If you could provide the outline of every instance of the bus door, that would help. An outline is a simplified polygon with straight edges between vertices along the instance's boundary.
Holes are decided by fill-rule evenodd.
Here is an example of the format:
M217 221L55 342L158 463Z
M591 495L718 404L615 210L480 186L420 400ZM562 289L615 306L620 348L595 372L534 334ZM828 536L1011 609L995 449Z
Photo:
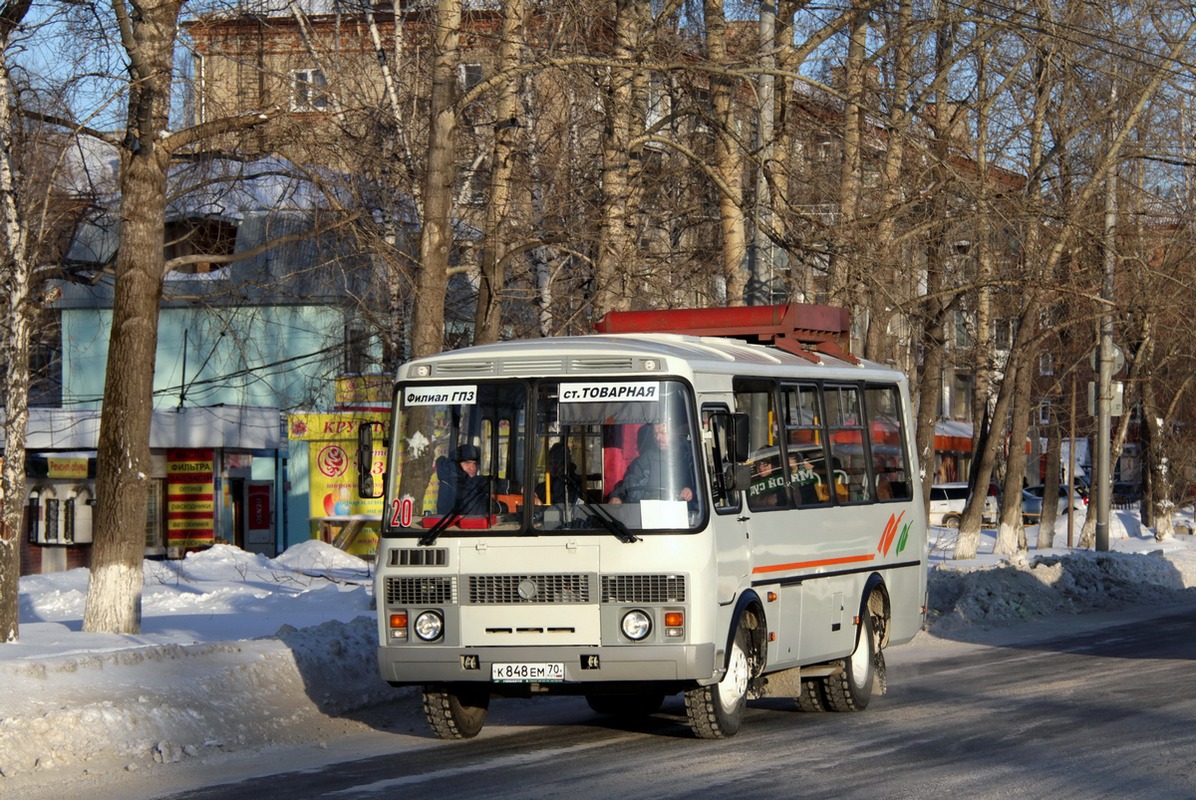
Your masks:
M717 596L719 604L728 604L734 601L738 589L747 583L751 567L751 544L748 528L749 520L742 512L742 492L736 484L736 465L732 454L733 420L728 404L703 404L701 413L703 456L712 492L714 513L712 522L718 569Z

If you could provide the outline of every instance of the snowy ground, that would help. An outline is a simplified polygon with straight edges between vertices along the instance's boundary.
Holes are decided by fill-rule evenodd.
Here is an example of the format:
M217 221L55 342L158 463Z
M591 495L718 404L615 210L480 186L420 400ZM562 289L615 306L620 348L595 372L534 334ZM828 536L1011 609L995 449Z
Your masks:
M137 770L158 764L205 759L336 736L337 720L403 696L377 678L369 564L315 541L295 546L273 561L222 545L179 562L146 562L141 636L82 634L87 576L85 569L20 579L20 642L0 646L0 790L5 794L69 771ZM1137 606L1196 602L1196 542L1187 534L1161 543L1139 525L1136 512L1117 511L1110 527L1111 553L1067 550L1065 520L1058 522L1055 550L1030 552L1014 559L992 556L992 535L985 534L978 559L966 562L950 561L953 531L931 529L930 620L916 641L967 640L1017 622ZM1191 512L1179 521L1191 526Z

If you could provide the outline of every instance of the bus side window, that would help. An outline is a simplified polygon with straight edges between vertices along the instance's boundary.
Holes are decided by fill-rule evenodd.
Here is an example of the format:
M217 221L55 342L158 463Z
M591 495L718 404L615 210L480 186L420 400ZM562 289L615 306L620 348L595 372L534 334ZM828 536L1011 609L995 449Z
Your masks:
M780 419L775 403L775 383L765 380L736 380L735 385L737 410L748 415L750 438L750 480L747 490L748 507L754 511L792 507L792 500L789 488L788 464L784 460L777 428Z
M824 392L826 401L833 470L839 501L849 503L868 502L874 500L874 491L869 476L870 472L866 457L868 452L861 410L858 385L827 385Z
M909 471L906 464L903 416L896 387L890 386L866 387L864 392L869 435L878 500L909 499L912 493Z
M708 466L708 476L712 491L713 503L716 511L723 513L737 512L740 507L739 493L735 486L734 465L731 444L733 419L726 406L702 407L703 459Z
M811 506L830 502L833 486L824 449L825 436L822 424L824 417L820 407L818 387L812 385L783 386L783 396L790 481L796 503L801 506Z

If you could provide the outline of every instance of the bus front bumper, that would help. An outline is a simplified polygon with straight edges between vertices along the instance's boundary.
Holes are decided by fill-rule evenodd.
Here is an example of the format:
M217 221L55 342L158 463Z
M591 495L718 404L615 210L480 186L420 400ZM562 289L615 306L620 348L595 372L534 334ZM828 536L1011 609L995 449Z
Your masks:
M669 682L708 681L715 673L715 649L713 644L695 645L663 645L604 647L559 646L555 647L498 647L476 648L428 646L378 647L378 660L381 677L393 685L463 682L493 682L493 665L528 665L528 675L549 674L542 667L563 664L563 679L552 677L545 681L513 679L511 683L535 683L543 687L620 682Z

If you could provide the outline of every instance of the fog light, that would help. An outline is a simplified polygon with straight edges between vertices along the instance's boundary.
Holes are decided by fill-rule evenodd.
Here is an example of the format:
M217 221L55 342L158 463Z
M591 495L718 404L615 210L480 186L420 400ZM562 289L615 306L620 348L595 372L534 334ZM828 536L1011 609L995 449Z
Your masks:
M433 641L439 639L443 632L443 620L439 613L434 611L425 611L417 616L414 625L414 630L418 638L424 641Z
M650 615L640 610L633 610L628 612L623 616L621 625L623 633L630 639L636 641L642 640L649 635L652 625Z

